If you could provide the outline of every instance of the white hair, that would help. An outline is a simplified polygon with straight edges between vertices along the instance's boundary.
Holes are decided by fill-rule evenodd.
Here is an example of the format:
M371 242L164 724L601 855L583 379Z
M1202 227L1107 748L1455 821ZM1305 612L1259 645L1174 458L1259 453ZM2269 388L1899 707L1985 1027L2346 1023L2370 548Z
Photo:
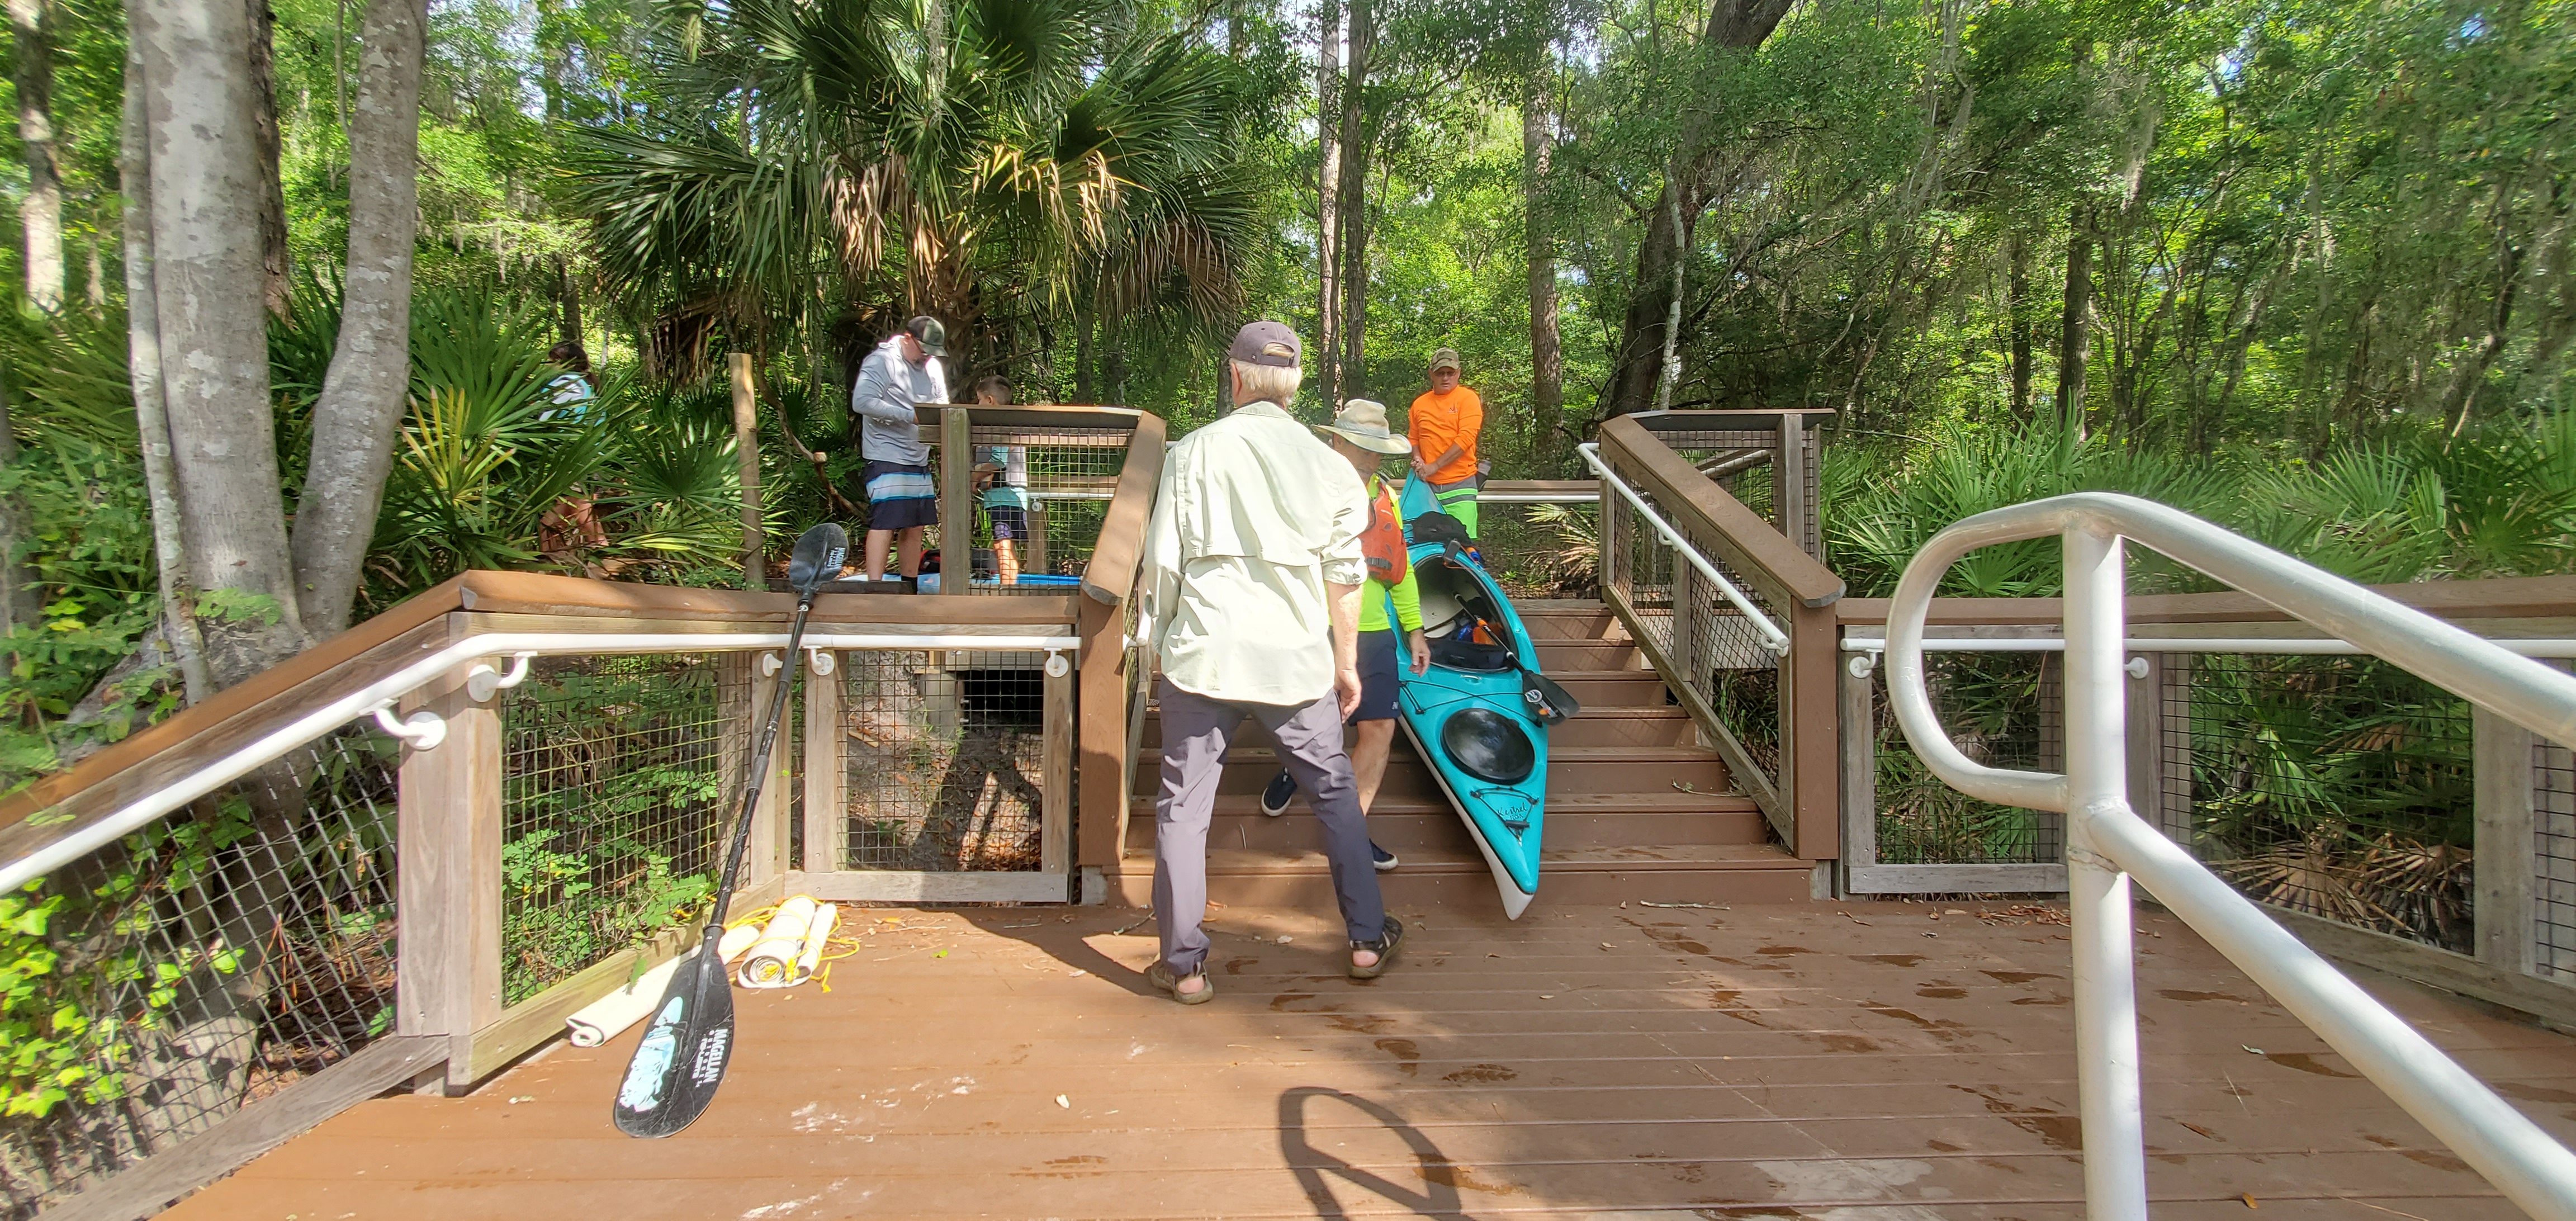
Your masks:
M1302 380L1302 368L1298 366L1278 366L1230 360L1229 364L1240 383L1235 398L1235 406L1241 406L1253 402L1270 401L1285 406L1294 400Z

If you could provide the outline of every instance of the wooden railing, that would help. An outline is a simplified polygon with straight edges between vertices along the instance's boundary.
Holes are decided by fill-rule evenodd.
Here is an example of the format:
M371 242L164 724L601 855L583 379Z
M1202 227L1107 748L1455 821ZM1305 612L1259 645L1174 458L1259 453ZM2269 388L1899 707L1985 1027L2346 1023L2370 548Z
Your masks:
M1600 521L1603 598L1621 618L1648 659L1795 856L1821 861L1838 855L1834 605L1844 585L1801 544L1744 505L1665 442L1666 430L1689 427L1691 416L1711 415L1709 431L1746 432L1752 423L1733 413L1665 413L1652 428L1633 418L1614 419L1600 429L1600 456L1624 481L1651 502L1702 556L1727 573L1788 634L1788 651L1777 655L1759 646L1744 619L1692 565L1675 561L1660 539L1642 532L1626 501L1604 488ZM1807 432L1784 429L1790 469L1805 466ZM1794 492L1784 498L1793 524L1805 517Z
M66 1217L139 1216L357 1101L395 1086L462 1091L563 1031L565 1017L694 940L640 909L642 939L547 941L549 879L590 830L569 824L557 843L543 819L570 820L623 758L665 782L644 806L656 844L611 876L580 885L629 887L637 904L689 903L688 876L712 877L717 837L749 756L750 722L790 670L779 663L793 597L478 571L450 581L0 801L0 865L31 877L28 902L61 900L54 933L95 944L113 926L120 954L176 972L161 991L91 989L114 1018L143 1019L199 993L258 991L269 1014L211 1059L257 1064L294 1018L287 1081L242 1073L191 1087L204 1104L157 1110L101 1145L102 1117L76 1094L58 1104L65 1128L104 1152L70 1159L12 1155L10 1165L56 1164L41 1180L0 1186ZM1013 408L936 412L950 439L950 521L967 524L956 437L1117 455L1115 470L1048 490L1105 504L1079 588L1023 586L1007 597L968 598L829 592L817 599L807 643L830 677L807 676L802 775L784 745L752 821L752 846L734 903L741 912L793 888L830 898L1061 901L1077 897L1076 866L1114 862L1145 677L1129 642L1135 574L1165 445L1159 418L1114 408ZM851 734L871 727L841 669L871 656L912 658L898 666L934 736L968 714L954 667L1003 665L1043 677L1043 717L1006 732L1043 737L1037 850L921 882L849 867ZM629 704L583 717L578 702L611 671L630 689L675 690L686 714L636 720ZM327 1003L315 1007L299 956L331 962ZM0 1140L45 1140L45 1124L22 1120ZM287 896L253 912L238 896L253 890ZM74 1053L104 1062L134 1053L103 1047ZM69 972L90 950L55 946ZM125 1095L174 1092L147 1079ZM543 687L552 712L527 703Z
M2576 1024L2576 755L2488 712L2386 671L2385 664L2328 651L2319 632L2245 593L2227 592L2128 597L2129 802L2142 818L2264 900L2272 916L2320 952L2568 1024ZM2238 751L2301 723L2229 716L2236 703L2214 684L2261 689L2325 739L2413 750L2406 765L2418 772L2466 773L2466 844L2429 839L2379 850L2416 868L2402 879L2413 903L2466 906L2451 927L2406 927L2400 905L2338 884L2360 878L2379 829L2367 807L2386 793L2325 794L2315 843L2290 849L2312 885L2262 884L2259 859L2209 825L2236 807L2268 802L2282 782L2246 766L2219 767L2212 755ZM1930 853L1910 824L1924 815L1881 789L1888 777L1912 778L1921 767L1886 718L1874 651L1884 636L1886 601L1846 598L1836 607L1844 642L1843 889L1854 894L2065 890L2059 815L2026 813L2036 834L1993 851ZM1934 599L1925 638L1935 688L2018 663L2017 685L2053 694L2058 678L2059 599ZM2576 650L2576 576L2376 585L2373 591L2565 667ZM2062 769L2062 718L2053 700L2035 699L2012 718L2028 753L1996 765ZM2351 696L2301 709L2322 688L2359 678L2365 665L2405 697L2357 705ZM2286 753L2330 785L2325 766L2291 742ZM1906 846L1894 864L1882 860L1890 834ZM1985 750L1996 751L1991 709ZM1977 641L1977 653L1944 642Z

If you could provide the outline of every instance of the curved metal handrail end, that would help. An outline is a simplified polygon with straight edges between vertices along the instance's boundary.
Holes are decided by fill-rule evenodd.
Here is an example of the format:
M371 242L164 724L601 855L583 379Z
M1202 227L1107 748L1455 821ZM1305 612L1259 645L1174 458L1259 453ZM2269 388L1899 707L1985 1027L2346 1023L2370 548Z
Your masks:
M1889 603L1884 654L1891 706L1910 746L1936 776L1964 793L1997 804L2063 812L2068 804L2068 784L2065 775L1992 768L1969 759L1948 736L1931 704L1923 671L1923 638L1932 593L1952 565L1966 553L1986 546L2056 533L2066 521L2061 514L2028 512L2045 501L1972 516L1937 533L1907 565Z

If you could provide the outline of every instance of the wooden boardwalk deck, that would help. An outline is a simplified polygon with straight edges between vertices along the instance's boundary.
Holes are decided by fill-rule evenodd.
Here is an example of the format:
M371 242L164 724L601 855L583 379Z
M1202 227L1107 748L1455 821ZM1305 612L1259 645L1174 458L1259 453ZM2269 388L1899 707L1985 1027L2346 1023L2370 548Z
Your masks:
M174 1219L1049 1217L1803 1217L1904 1221L2081 1217L2065 930L1915 904L1547 909L1516 924L1444 909L1424 913L1404 970L1366 985L1338 974L1332 930L1305 913L1219 912L1216 1003L1184 1010L1148 990L1136 973L1153 955L1152 929L1127 910L883 911L869 951L838 965L831 992L741 993L740 1043L729 1082L706 1119L673 1141L632 1142L609 1127L609 1097L636 1033L595 1051L559 1046L465 1099L390 1098L364 1103L178 1206ZM2140 935L2151 1181L2160 1217L2490 1218L2520 1215L2175 920L2151 913ZM2372 988L2564 1140L2576 1134L2576 1042L2400 983Z

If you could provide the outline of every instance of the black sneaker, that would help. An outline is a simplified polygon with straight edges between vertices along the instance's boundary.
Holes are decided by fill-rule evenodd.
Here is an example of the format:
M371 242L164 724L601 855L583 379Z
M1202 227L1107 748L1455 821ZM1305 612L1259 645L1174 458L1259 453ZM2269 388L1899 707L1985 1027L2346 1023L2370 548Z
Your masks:
M1282 815L1297 791L1298 786L1289 772L1283 768L1267 786L1261 795L1261 809L1266 816L1276 817Z
M1372 839L1371 846L1374 869L1379 872L1391 871L1399 865L1399 859L1394 854L1375 844Z

